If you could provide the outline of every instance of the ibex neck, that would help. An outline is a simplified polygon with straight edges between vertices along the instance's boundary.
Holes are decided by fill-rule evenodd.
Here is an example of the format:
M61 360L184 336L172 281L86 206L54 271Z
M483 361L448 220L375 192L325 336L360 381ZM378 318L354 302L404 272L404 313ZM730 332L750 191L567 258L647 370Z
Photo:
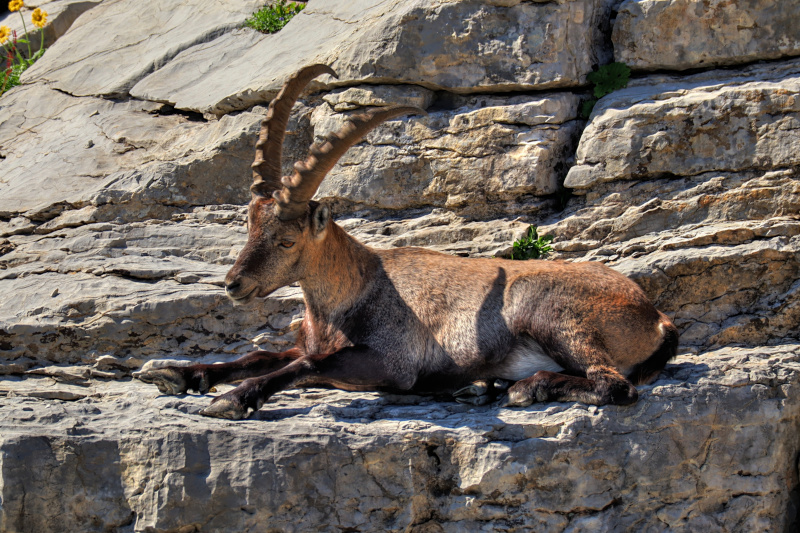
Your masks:
M328 228L326 237L320 245L314 258L310 263L306 275L300 282L309 311L326 316L336 314L338 310L350 309L372 280L379 266L379 260L373 251L350 236L332 221Z

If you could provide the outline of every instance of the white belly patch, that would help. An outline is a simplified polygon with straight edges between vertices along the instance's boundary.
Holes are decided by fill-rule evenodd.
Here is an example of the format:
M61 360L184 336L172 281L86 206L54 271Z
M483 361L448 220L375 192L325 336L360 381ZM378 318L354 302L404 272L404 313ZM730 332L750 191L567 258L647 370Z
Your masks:
M547 356L539 344L529 337L523 336L518 338L517 342L508 355L494 370L493 374L495 377L512 381L517 381L531 376L541 370L556 372L564 369L548 356Z

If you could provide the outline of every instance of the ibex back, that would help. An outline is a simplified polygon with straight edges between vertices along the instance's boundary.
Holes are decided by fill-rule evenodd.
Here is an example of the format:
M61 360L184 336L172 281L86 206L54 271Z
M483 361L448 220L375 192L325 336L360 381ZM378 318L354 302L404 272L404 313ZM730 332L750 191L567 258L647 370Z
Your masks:
M205 394L214 384L244 380L234 389L217 397L203 413L210 416L238 419L257 409L274 393L292 386L320 385L348 390L384 390L426 392L453 392L458 400L481 404L509 383L505 406L526 406L537 401L578 401L594 404L629 404L638 400L635 385L650 382L676 353L678 334L670 319L655 309L635 282L599 263L461 258L418 248L373 249L359 243L332 221L329 208L311 200L322 180L348 148L381 122L403 115L425 112L412 107L388 107L353 116L345 127L322 144L313 146L305 162L296 163L293 176L279 177L283 137L292 106L305 86L316 76L335 73L325 65L313 65L294 74L271 103L257 143L251 201L248 210L248 240L226 278L226 293L237 303L250 302L292 282L300 282L307 309L293 349L279 353L255 351L231 363L163 368L143 373L139 378L156 384L162 393L179 394L191 389Z

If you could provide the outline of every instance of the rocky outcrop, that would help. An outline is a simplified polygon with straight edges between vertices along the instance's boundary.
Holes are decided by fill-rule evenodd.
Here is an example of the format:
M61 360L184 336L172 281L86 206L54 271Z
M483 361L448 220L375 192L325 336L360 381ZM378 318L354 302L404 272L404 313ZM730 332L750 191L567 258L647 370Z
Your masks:
M735 72L713 71L683 78L665 77L644 78L602 99L595 108L593 117L583 134L577 153L577 164L570 169L565 185L580 192L597 183L623 179L636 180L675 176L690 176L712 171L774 170L796 166L800 158L794 149L800 141L800 130L796 124L800 101L794 96L800 88L800 61L792 61L748 68Z
M130 92L136 97L171 102L178 108L217 114L248 107L275 95L285 79L302 64L329 63L340 76L336 84L375 83L405 83L458 93L480 93L576 86L583 83L593 64L608 56L599 27L608 8L603 0L583 0L567 2L527 2L503 0L490 2L408 1L391 0L382 2L329 2L309 5L278 34L264 36L246 32L228 34L186 50L164 68L141 80ZM318 86L331 87L335 81L328 76L320 78ZM198 84L196 65L204 65L204 74Z
M632 68L642 70L684 70L745 63L758 60L768 60L800 55L800 30L794 22L800 17L800 3L796 0L783 0L778 3L768 0L749 0L744 2L681 0L626 0L619 7L612 35L615 59L626 63Z
M568 256L607 261L638 281L663 310L672 314L681 328L684 345L761 344L790 334L800 322L797 281L800 276L800 184L798 180L796 150L800 143L796 127L799 108L795 97L799 63L792 61L742 69L738 72L712 71L680 79L657 76L637 80L632 86L601 99L577 149L577 164L571 168L564 184L584 196L574 217L564 217L548 230L565 238L557 247Z
M475 407L430 398L316 390L279 393L249 421L208 421L196 414L209 399L195 396L167 397L136 381L110 382L74 367L49 376L34 373L22 381L0 381L0 412L6 428L0 435L1 498L0 530L7 531L365 531L583 531L614 530L687 531L782 531L791 523L789 514L798 482L796 464L800 418L800 344L754 349L731 348L677 359L654 385L640 388L641 398L635 406L599 408L580 404L548 404L513 410L493 406ZM125 368L121 364L103 361L102 369Z
M370 208L399 209L434 205L467 212L478 211L486 217L488 205L493 212L520 213L536 210L541 197L557 193L564 170L571 161L582 120L577 120L578 98L570 93L530 97L453 97L445 109L433 108L425 119L397 122L397 127L385 127L368 136L365 143L351 150L341 159L336 171L321 186L319 195ZM345 94L358 90L365 94L347 98L347 106L374 106L373 88L363 87L332 95L338 102L332 107L323 104L312 111L310 122L317 139L342 127L348 114L335 111Z
M239 27L254 3L163 2L138 24L130 20L143 6L130 0L104 1L82 15L13 89L0 98L0 293L0 339L0 531L155 531L306 530L395 531L781 530L795 525L798 479L798 327L800 320L800 183L797 97L800 63L784 19L748 3L571 1L327 2L309 5L280 32L269 37ZM318 193L347 231L372 247L421 246L464 256L502 256L531 223L554 235L557 258L602 261L634 278L680 328L683 354L629 408L544 403L520 410L463 406L447 399L322 391L286 391L242 423L211 421L196 414L211 397L166 398L129 375L155 357L208 362L231 359L258 346L276 351L290 345L303 308L298 287L283 288L255 307L231 307L221 281L242 246L253 142L269 100L289 73L315 60L331 63L340 79L322 76L294 107L286 139L284 170L353 112L399 103L422 107L429 115L386 122L350 151L331 172ZM635 68L630 86L599 99L588 121L579 114L590 69L611 60L611 39L616 57ZM680 12L686 50L667 62L661 33ZM716 37L697 44L717 12ZM734 34L724 29L749 17L755 23ZM646 70L688 68L692 75Z
M125 96L134 84L183 50L241 25L243 19L261 6L256 0L239 0L227 3L223 10L202 1L161 0L158 9L154 9L134 25L131 21L131 2L103 2L80 18L63 38L58 40L48 55L24 73L23 80L30 81L48 82L57 89L75 96Z

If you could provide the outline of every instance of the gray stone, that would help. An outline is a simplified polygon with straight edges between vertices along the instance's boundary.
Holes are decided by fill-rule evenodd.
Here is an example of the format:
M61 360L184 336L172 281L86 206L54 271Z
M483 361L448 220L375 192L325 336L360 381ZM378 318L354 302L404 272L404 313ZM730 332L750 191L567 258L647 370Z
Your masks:
M679 79L659 77L647 78L603 98L597 104L577 149L577 165L570 169L564 184L580 193L597 183L618 180L652 179L670 175L689 176L711 171L744 171L750 169L779 169L800 164L800 131L799 124L800 100L791 96L800 90L800 61L794 61L751 67L739 72L717 71Z
M800 2L796 0L752 0L733 2L722 0L626 0L619 7L612 34L615 60L623 62L635 70L652 70L663 69L680 70L729 65L800 55L800 29L796 22L800 17Z
M169 102L180 108L206 113L222 114L267 101L276 94L285 79L303 65L326 62L339 74L339 81L325 75L311 85L310 90L361 83L404 83L460 93L512 91L576 86L585 83L585 76L604 55L602 27L610 3L603 0L581 0L565 2L525 2L513 0L487 2L461 1L386 0L382 2L339 0L310 4L277 34L261 35L246 29L230 33L188 49L135 85L130 93L138 98Z
M317 196L363 207L395 209L433 205L485 216L494 207L495 212L511 213L516 212L532 212L536 209L521 203L520 198L555 194L571 159L574 145L581 123L576 120L578 98L570 93L538 96L477 96L452 98L452 109L433 110L425 117L392 121L370 133L363 142L350 149L322 183ZM347 115L335 112L328 104L314 108L310 121L317 140L342 127ZM364 87L359 91L369 94L370 88ZM361 101L372 102L365 95Z
M160 114L161 104L128 101L119 103L99 98L75 98L39 84L14 88L3 96L0 111L0 142L4 158L0 160L0 217L9 218L24 213L29 220L47 221L72 208L83 209L38 228L43 232L90 222L122 217L128 220L168 216L180 206L243 202L248 198L247 188L251 179L252 145L264 110L239 114L208 123L176 114ZM2 234L15 234L22 223L16 222Z
M161 0L156 8L147 10L148 16L138 18L137 23L132 23L131 14L141 12L141 3L132 0L105 1L84 15L71 27L69 32L57 41L48 53L23 75L23 83L42 81L51 83L58 89L76 96L104 95L111 96L124 96L136 82L171 59L184 49L211 39L242 24L246 17L262 5L254 0L238 0L226 3L224 8L199 0Z
M426 397L316 390L280 392L248 420L236 422L213 420L197 415L211 396L160 396L153 386L133 381L94 381L85 388L34 377L0 382L0 461L1 529L10 533L33 531L238 531L274 529L284 531L519 531L522 527L551 532L612 530L689 531L712 528L727 531L781 531L791 524L789 488L796 486L797 431L800 424L800 345L785 344L759 349L727 348L699 355L678 357L653 385L640 387L640 402L628 407L544 403L521 409L506 409L491 405L476 407Z

